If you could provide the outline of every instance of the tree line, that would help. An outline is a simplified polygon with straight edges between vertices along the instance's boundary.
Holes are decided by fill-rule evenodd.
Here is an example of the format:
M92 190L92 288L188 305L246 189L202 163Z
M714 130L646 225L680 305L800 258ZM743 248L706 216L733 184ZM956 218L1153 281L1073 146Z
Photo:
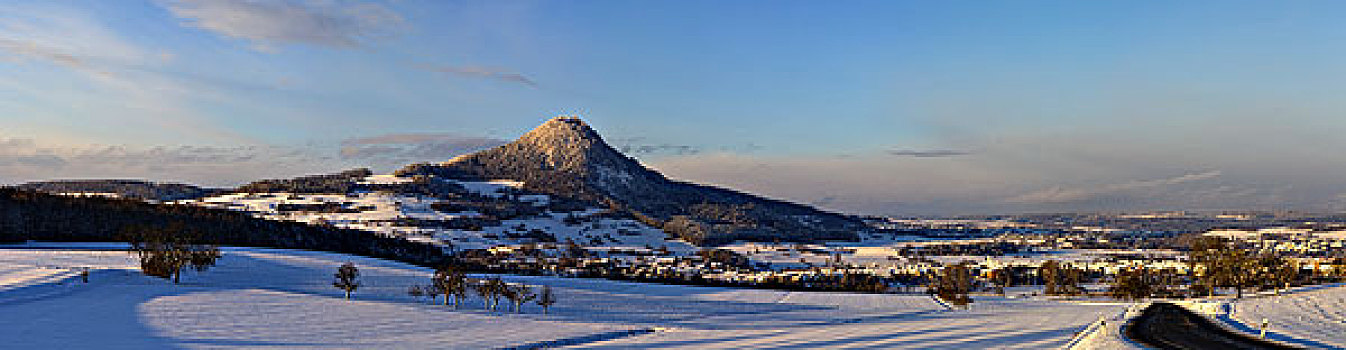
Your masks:
M502 300L507 302L508 311L522 314L524 305L533 302L543 308L543 314L548 313L551 306L557 302L558 298L550 286L543 286L538 291L528 284L504 282L499 276L480 279L469 278L465 270L453 265L441 265L432 275L428 285L412 285L407 290L407 294L414 298L426 298L435 303L442 295L443 305L458 309L461 302L466 300L470 291L481 298L485 310L494 312L499 310ZM350 299L352 294L360 287L358 267L351 263L347 263L340 266L334 276L333 286L345 292L346 299Z

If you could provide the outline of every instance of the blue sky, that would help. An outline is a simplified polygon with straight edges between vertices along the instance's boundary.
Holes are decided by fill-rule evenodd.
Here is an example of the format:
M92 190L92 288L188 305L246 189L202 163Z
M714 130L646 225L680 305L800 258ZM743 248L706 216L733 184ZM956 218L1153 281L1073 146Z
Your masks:
M511 139L553 115L580 113L613 143L673 177L733 187L850 212L907 214L1166 209L1289 209L1331 211L1346 209L1343 155L1346 104L1338 96L1346 85L1346 27L1340 24L1346 5L1329 1L537 1L10 1L0 6L0 183L43 179L124 177L218 185L368 166L385 171L407 162L436 161Z

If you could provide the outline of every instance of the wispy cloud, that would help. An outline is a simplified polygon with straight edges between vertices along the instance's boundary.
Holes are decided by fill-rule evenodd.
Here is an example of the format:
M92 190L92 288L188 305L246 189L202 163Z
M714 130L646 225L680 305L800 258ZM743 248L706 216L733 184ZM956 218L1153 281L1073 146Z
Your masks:
M340 154L343 158L374 161L381 163L405 163L409 162L446 160L455 156L505 144L507 141L494 138L441 133L405 133L401 134L390 134L347 139L341 142Z
M374 40L395 35L404 25L403 17L382 3L372 2L332 0L320 1L279 0L275 1L236 0L166 0L160 3L176 16L184 20L184 25L201 28L226 37L249 41L257 50L272 51L283 45L301 44L340 48L352 48L365 45Z
M29 138L0 138L0 180L9 183L56 178L148 178L204 181L215 184L239 181L241 176L262 176L311 171L321 159L297 150L277 147L244 146L234 147L221 147L185 145L141 147L121 145L59 145L45 144Z
M1035 204L1048 203L1065 203L1082 201L1096 198L1101 196L1118 194L1147 189L1151 189L1216 178L1222 174L1220 170L1188 174L1171 178L1137 181L1086 187L1068 188L1057 186L1012 197L1005 200L1014 203L1031 203Z
M632 137L630 138L620 138L611 140L615 148L626 154L635 156L650 155L692 155L701 153L704 148L697 146L666 143L656 143L650 142L646 137Z
M51 63L73 69L107 75L106 70L94 67L93 61L105 64L128 64L142 60L146 56L143 49L127 41L87 14L76 10L57 7L45 7L0 5L0 54L7 54L14 60Z
M89 108L97 113L65 111L65 115L82 114L80 122L105 123L117 125L168 129L180 134L236 142L252 142L249 138L231 130L220 127L193 107L194 100L210 94L194 76L170 73L162 67L173 56L172 52L147 47L116 31L95 15L83 9L49 6L0 5L0 56L25 65L49 65L64 68L74 76L88 81L76 88L51 84L40 73L24 70L14 72L20 80L26 79L26 90L33 103L47 103L71 109ZM25 117L44 118L40 114Z
M539 88L539 84L535 81L527 76L520 73L504 69L476 66L424 66L423 69L462 77L486 79L496 80L506 82L520 84L533 88Z
M56 63L70 68L83 69L87 68L83 59L72 54L52 47L45 46L36 42L19 40L6 38L0 38L0 51L4 51L23 58L34 59Z
M943 149L925 150L899 150L898 149L885 151L888 155L907 157L925 158L948 157L969 155L973 152L958 150Z

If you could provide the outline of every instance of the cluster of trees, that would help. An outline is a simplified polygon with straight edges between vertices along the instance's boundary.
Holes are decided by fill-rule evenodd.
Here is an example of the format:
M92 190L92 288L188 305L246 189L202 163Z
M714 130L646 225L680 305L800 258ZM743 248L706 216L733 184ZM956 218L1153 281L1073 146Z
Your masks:
M313 175L287 179L271 179L256 181L236 188L233 192L246 193L276 193L280 192L291 193L320 194L343 194L361 190L418 194L440 197L452 197L467 193L466 189L456 183L436 180L428 177L412 177L409 182L392 184L360 184L358 181L373 174L371 170L363 168L358 168L334 174Z
M1023 252L1025 246L1006 242L986 242L984 243L956 243L914 247L903 247L898 249L899 256L913 257L936 256L999 256L1017 254Z
M751 263L750 259L742 255L732 251L724 249L706 249L698 251L698 256L708 262L716 262L732 268L746 269L751 267Z
M171 279L174 284L179 283L183 269L190 268L200 272L212 267L221 256L218 246L206 242L201 231L180 223L173 223L166 226L158 227L143 225L123 226L122 235L131 246L131 251L138 256L141 269L144 274L151 276Z
M432 279L431 290L443 294L445 302L449 302L451 296L453 300L453 306L456 310L459 305L459 300L467 297L468 281L465 272L449 264L437 269Z
M1076 295L1083 294L1084 290L1080 285L1083 281L1085 277L1084 271L1075 267L1070 264L1061 262L1054 260L1050 260L1043 263L1038 269L1038 275L1042 279L1044 287L1044 294L1049 295Z
M600 262L583 259L590 255L584 248L571 240L566 241L556 256L549 256L540 250L525 246L514 252L493 252L482 249L472 249L459 251L454 262L463 268L473 271L506 274L535 275L564 275L574 277L593 278L652 283L800 291L829 291L875 293L885 293L895 284L918 286L924 285L925 277L903 275L886 277L858 271L847 271L843 267L838 274L815 274L771 276L759 281L746 281L709 278L696 271L680 271L672 268L662 269L655 265L620 266L610 261ZM719 262L726 271L758 271L747 257L729 250L711 249L698 252L699 261L689 257L675 258L690 264L701 263L703 268L709 268L706 262Z
M1196 293L1213 294L1216 287L1235 288L1238 297L1242 297L1244 290L1250 288L1261 288L1266 289L1283 287L1301 279L1299 268L1291 261L1271 251L1259 253L1239 248L1224 240L1212 237L1204 237L1194 240L1190 247L1189 262L1192 271L1198 273L1193 288Z
M239 187L234 191L245 193L266 193L279 192L302 193L350 193L355 187L358 179L370 176L373 172L368 169L360 168L333 174L304 176L292 179L273 179L256 181Z
M408 294L414 298L427 297L434 301L442 294L445 305L449 305L451 299L453 307L457 309L462 301L467 298L469 290L481 297L485 310L498 311L501 300L508 301L512 312L521 313L525 304L533 302L543 308L544 315L558 300L550 286L543 286L540 292L534 292L533 287L523 284L507 283L497 277L482 279L469 279L463 269L452 265L446 265L437 269L431 279L431 283L425 286L415 285L408 288Z
M1179 297L1187 295L1181 288L1184 284L1182 276L1175 270L1171 268L1161 269L1152 269L1144 267L1134 267L1121 270L1117 273L1109 290L1109 295L1118 299L1138 300L1149 297Z
M1305 276L1294 262L1272 251L1256 251L1239 247L1233 242L1213 237L1198 237L1189 240L1188 274L1182 274L1173 269L1156 269L1137 267L1122 270L1113 278L1108 294L1121 299L1138 299L1150 297L1169 297L1212 296L1220 288L1233 288L1237 297L1242 297L1246 289L1276 289L1307 281L1310 276Z

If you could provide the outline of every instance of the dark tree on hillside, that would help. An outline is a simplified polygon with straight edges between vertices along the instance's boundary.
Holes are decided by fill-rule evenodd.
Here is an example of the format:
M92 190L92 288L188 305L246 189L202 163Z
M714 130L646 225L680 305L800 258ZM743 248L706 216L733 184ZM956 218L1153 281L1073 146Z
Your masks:
M550 286L543 286L542 290L538 296L536 303L543 308L543 313L547 314L550 306L555 304L558 301Z
M334 274L334 281L333 286L344 291L346 299L350 299L352 293L358 289L360 285L358 281L359 272L357 267L352 263L348 262L339 267L337 273Z
M942 270L938 279L935 291L940 298L954 305L964 306L973 302L968 295L972 288L972 279L971 270L966 262L947 266Z
M221 255L217 246L204 243L201 232L180 223L175 223L160 227L140 225L125 226L122 231L122 236L130 243L133 254L138 255L142 271L147 275L171 279L175 285L180 281L181 272L187 267L201 272L214 265Z

